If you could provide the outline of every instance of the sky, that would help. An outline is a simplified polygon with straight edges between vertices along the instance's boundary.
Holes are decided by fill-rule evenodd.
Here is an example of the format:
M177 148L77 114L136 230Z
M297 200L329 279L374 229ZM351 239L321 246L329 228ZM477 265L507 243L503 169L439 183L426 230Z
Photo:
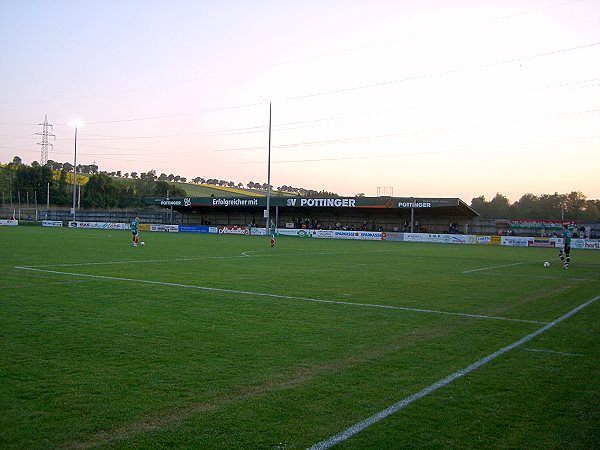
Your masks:
M268 182L269 122L271 118L270 175L274 188L284 185L330 191L346 196L459 197L468 203L482 194L489 201L499 192L513 202L528 192L537 195L580 191L589 199L600 199L600 0L273 0L71 0L0 0L0 163L8 163L17 155L27 164L41 160L41 124L46 116L53 126L48 159L73 163L75 132L68 123L77 118L85 123L77 133L77 164L97 164L100 170L174 175L222 179L236 183Z

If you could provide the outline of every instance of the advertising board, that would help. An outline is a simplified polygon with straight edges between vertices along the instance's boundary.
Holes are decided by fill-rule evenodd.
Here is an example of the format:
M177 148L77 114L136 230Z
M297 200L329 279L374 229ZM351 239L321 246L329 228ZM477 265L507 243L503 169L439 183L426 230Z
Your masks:
M178 232L179 230L179 226L177 225L154 224L150 224L150 231L155 232Z
M62 221L44 220L42 222L42 226L45 227L61 227L63 226L63 222Z
M123 223L92 222L69 221L68 226L70 228L98 229L117 230L129 230L129 224Z

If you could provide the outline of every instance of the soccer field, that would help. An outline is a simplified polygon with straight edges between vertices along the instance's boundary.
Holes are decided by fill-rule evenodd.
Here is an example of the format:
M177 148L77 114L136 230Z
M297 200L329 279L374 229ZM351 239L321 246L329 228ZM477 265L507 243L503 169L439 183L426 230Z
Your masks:
M0 448L148 448L256 449L349 448L600 448L600 252L573 249L570 270L562 270L555 249L448 245L279 238L274 249L266 237L225 236L167 233L141 233L146 246L132 248L130 232L21 226L0 228L1 257L0 346Z

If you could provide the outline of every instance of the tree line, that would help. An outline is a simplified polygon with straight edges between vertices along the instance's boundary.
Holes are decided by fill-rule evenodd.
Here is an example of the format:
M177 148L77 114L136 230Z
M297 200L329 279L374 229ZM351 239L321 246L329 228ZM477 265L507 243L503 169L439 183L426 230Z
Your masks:
M72 205L73 193L73 165L66 163L62 163L60 170L53 169L56 165L48 164L42 166L38 164L27 165L23 164L16 158L4 168L0 168L0 191L2 195L2 203L35 203L40 205L67 206ZM97 172L89 176L78 176L76 182L76 198L78 205L84 208L135 208L143 206L144 197L172 196L177 197L186 196L185 190L178 186L157 180L155 171L150 171L136 176L133 180L127 181L113 177L106 173Z
M77 178L79 205L84 208L130 208L143 206L143 197L187 197L186 190L172 183L186 182L186 178L171 174L167 175L163 173L157 176L155 170L140 173L134 172L128 173L99 171L98 165L77 165L77 174L86 174ZM2 195L2 203L29 203L46 204L49 196L49 204L59 206L68 206L72 204L73 186L73 165L67 162L61 163L50 160L43 166L34 161L29 167L16 155L6 168L0 168L0 191ZM600 200L589 200L582 192L571 192L567 194L545 194L538 196L528 193L512 204L506 196L498 193L488 202L483 195L471 200L471 208L478 212L482 218L499 219L524 219L567 220L600 222ZM196 177L191 182L224 187L232 187L262 190L267 190L267 183L248 182L245 187L242 183L208 178ZM276 191L306 196L340 197L337 193L282 185ZM356 196L365 196L361 193Z
M589 222L600 222L600 200L588 200L583 193L574 191L567 194L544 194L539 196L529 193L524 195L518 200L511 204L508 198L500 193L496 194L492 200L486 201L484 196L473 198L470 207L478 212L482 218L497 219L527 219L550 220L569 220Z

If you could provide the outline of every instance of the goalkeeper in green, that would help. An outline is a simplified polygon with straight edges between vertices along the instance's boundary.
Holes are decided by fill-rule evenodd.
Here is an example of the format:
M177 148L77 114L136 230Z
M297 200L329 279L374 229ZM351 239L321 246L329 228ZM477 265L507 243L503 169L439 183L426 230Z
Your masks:
M132 237L133 245L135 248L138 244L139 240L139 217L137 216L131 221L130 225L130 229L132 233Z
M563 242L563 246L559 252L559 256L563 264L563 269L568 269L570 262L570 255L572 234L571 227L567 224L563 224L564 229L562 234Z

